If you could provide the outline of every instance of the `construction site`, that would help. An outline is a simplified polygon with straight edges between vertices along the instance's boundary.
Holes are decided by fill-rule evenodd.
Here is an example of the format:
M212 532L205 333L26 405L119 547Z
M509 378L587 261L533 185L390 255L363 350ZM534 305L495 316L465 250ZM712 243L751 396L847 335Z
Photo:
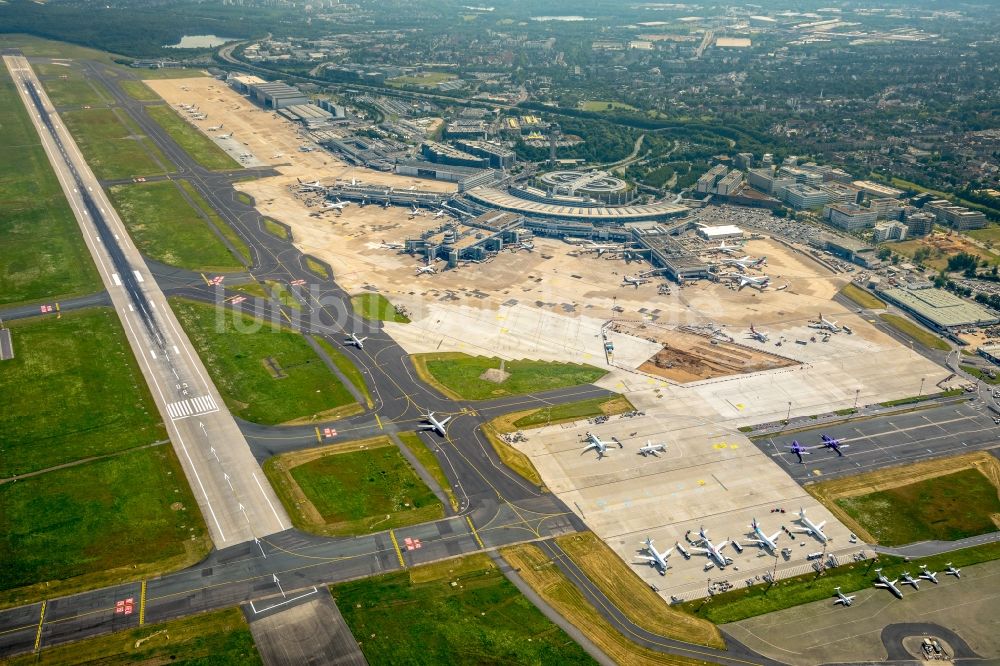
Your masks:
M798 364L798 362L778 355L736 343L730 336L710 327L686 327L672 329L645 322L628 321L616 322L608 326L611 332L643 338L651 342L662 345L662 349L639 367L639 371L671 380L680 384L719 377L776 369Z

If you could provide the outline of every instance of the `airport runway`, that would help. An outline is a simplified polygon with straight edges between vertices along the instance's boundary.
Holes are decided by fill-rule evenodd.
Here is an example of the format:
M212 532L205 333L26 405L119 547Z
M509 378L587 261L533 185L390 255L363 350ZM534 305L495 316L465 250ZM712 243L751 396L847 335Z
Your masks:
M250 452L243 437L202 364L110 202L53 107L24 57L4 56L5 61L74 214L151 392L204 517L214 543L220 548L288 529L290 520Z
M778 462L799 484L865 472L885 467L977 450L1000 447L1000 426L994 424L993 417L981 400L942 406L824 426L789 434L776 434L754 440L755 445ZM794 440L806 447L820 444L822 434L837 438L848 445L842 457L827 449L815 449L803 457L803 464L787 450Z

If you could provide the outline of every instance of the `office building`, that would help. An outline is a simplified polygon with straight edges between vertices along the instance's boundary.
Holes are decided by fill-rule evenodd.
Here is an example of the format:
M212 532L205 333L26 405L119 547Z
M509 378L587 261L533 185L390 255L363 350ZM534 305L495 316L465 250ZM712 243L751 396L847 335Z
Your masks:
M875 211L852 204L830 204L824 210L824 218L833 226L849 232L858 231L862 229L874 227L877 217Z

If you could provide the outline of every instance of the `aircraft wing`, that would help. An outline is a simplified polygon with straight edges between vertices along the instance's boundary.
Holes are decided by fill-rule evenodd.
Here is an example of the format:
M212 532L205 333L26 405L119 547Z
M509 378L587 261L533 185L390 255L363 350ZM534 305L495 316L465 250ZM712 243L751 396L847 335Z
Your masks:
M446 424L452 417L450 416L448 416L438 422L442 425Z
M655 558L647 556L636 556L636 559L638 559L648 563L654 563L656 562Z
M716 550L720 551L727 546L727 545L732 542L729 540L727 540L722 542L716 546Z
M690 547L688 548L691 552L700 553L706 553L710 552L705 548L697 547Z
M431 424L421 424L417 427L420 429L431 429L435 428L435 426Z
M776 542L777 538L781 535L781 531L779 529L779 531L768 537L770 541L775 542Z
M821 521L821 522L815 525L814 527L818 532L818 530L822 530L825 525L827 521Z

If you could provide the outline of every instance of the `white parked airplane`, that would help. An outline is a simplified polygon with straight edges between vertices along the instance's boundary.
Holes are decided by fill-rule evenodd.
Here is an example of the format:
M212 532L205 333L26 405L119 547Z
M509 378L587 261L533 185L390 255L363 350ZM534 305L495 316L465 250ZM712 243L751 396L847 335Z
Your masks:
M763 343L768 341L768 337L767 334L756 330L751 322L749 332L751 338L759 342Z
M934 584L938 584L937 573L929 571L927 565L922 564L920 565L921 573L919 574L919 578L932 581Z
M424 419L427 423L420 425L420 429L427 430L433 430L443 437L446 436L445 424L452 418L450 416L440 420L435 417L434 412L429 412L424 417Z
M641 285L649 282L649 280L644 278L638 277L633 277L626 275L623 278L623 285L631 285L637 288Z
M833 604L842 604L846 607L851 606L855 597L854 595L850 596L847 596L841 593L841 587L835 587L835 593L838 598Z
M325 191L326 188L318 181L308 182L304 182L300 179L297 179L301 190L306 191Z
M769 285L770 277L766 275L758 276L752 276L740 273L733 276L733 278L739 280L739 284L738 291L740 291L745 287L749 286L762 291Z
M707 247L707 251L714 253L732 254L741 249L741 246L737 245L727 245L725 241L721 241L720 245L708 248Z
M432 266L417 266L415 275L432 274L436 274L436 268Z
M234 132L231 132L227 135L217 135L218 140L219 139L228 139L233 137Z
M882 573L882 569L878 567L875 571L877 575L877 579L874 585L876 587L889 590L893 595L902 600L903 595L900 589L896 585L899 579L890 581Z
M841 330L835 321L827 320L820 312L818 320L809 323L809 327L821 330L826 330L835 333L839 332Z
M434 214L433 219L436 219L447 216L448 214L444 209L440 209Z
M649 440L647 440L647 444L639 448L637 452L642 456L653 455L654 457L658 457L659 453L665 453L667 444L659 443L654 444Z
M729 542L728 540L716 545L711 542L703 527L699 530L700 541L703 547L692 547L691 551L705 554L716 563L721 570L730 563L730 559L726 558L722 551Z
M358 338L355 334L351 333L349 338L345 339L344 343L355 346L359 349L363 349L363 342L368 338L366 337Z
M642 544L644 550L650 554L647 556L638 555L637 558L656 568L660 574L665 576L668 566L667 559L673 549L672 547L661 553L656 550L652 538L647 537Z
M224 123L219 125L210 127L207 128L207 131L218 131L223 129L224 125Z
M751 524L752 534L757 538L749 540L749 543L753 543L759 546L767 549L772 553L777 553L776 539L782 534L780 530L769 536L764 533L759 523L753 518Z
M958 579L960 579L960 570L953 567L951 562L947 562L945 567L947 567L945 571L946 575L954 575Z
M912 586L915 590L919 590L919 586L917 580L913 579L909 572L903 572L901 576L902 580L902 584L908 584Z
M731 258L722 260L722 265L737 267L741 269L758 268L766 263L766 256L755 258L749 256L745 256L736 260Z
M417 217L423 215L423 211L414 205L409 212L409 216L412 220L412 218Z
M818 539L820 542L825 544L828 540L828 538L822 530L826 523L826 521L822 521L815 525L806 515L804 508L800 508L797 520L803 525L804 532Z
M592 449L597 452L597 459L599 460L605 456L611 443L603 440L596 435L588 431L585 436L588 443L581 453L581 455ZM612 442L617 444L619 448L623 448L623 445L616 439L612 437Z
M324 208L328 210L332 210L343 211L351 203L342 201L338 197L336 202L324 202Z
M387 249L393 249L400 250L405 248L404 244L396 242L388 242L382 241L381 247Z

